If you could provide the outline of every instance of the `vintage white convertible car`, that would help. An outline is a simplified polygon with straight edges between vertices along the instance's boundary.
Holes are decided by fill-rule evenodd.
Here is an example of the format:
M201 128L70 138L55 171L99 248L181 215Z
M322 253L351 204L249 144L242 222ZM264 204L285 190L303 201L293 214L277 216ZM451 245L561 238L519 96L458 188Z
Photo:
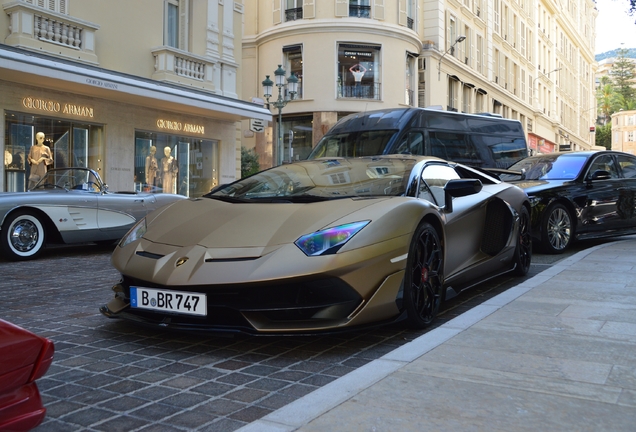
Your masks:
M96 171L86 168L61 168L49 170L33 189L27 192L11 193L0 193L0 247L6 259L14 260L26 260L36 258L47 244L71 244L91 242L114 242L120 239L136 222L148 213L163 206L187 198L181 195L160 193L110 192Z

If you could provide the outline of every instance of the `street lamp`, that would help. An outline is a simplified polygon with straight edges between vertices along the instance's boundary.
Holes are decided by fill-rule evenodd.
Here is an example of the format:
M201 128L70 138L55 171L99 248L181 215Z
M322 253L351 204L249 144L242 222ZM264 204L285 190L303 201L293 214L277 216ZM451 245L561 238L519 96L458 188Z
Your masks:
M277 156L277 163L282 165L283 155L283 142L282 119L282 109L286 106L289 101L294 99L297 93L298 85L298 79L293 71L290 75L289 78L285 79L285 71L281 65L274 71L275 79L275 83L271 80L269 75L266 75L266 79L262 81L263 93L268 105L278 109L278 127ZM270 96L271 98L274 84L278 89L278 96L276 100L270 103ZM288 87L289 99L284 99L282 89L287 81ZM289 158L290 162L292 157L291 152L291 142Z
M457 43L464 41L467 37L463 35L459 35L448 50L446 50L440 58L438 64L438 81L440 80L441 70L441 64L442 60L447 53L452 51Z
M533 79L532 84L532 89L534 92L534 84L536 80L537 80L543 76L547 77L550 74L554 72L559 71L563 68L560 67L546 73L545 74L540 71L539 72L540 75ZM538 91L537 90L535 99L539 102L538 93Z

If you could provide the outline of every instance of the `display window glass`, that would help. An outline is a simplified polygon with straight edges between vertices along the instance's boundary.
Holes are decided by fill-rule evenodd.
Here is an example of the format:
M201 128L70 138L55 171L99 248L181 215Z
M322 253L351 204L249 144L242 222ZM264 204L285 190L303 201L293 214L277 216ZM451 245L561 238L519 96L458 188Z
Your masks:
M313 126L312 116L300 116L296 117L283 117L283 160L303 160L307 158L312 149L313 135L312 124ZM291 150L291 159L290 156L290 148Z
M4 150L5 192L23 192L27 190L29 183L28 179L38 170L29 163L29 155L39 136L44 136L43 145L50 149L50 160L45 161L46 168L81 167L90 167L101 174L103 155L103 126L94 124L36 116L29 114L5 112L5 131Z
M338 98L355 98L380 100L381 90L381 79L380 46L345 44L342 43L338 45Z
M218 185L219 178L218 167L218 141L149 132L135 131L135 190L152 192L175 193L190 197L198 197L208 192L214 187Z

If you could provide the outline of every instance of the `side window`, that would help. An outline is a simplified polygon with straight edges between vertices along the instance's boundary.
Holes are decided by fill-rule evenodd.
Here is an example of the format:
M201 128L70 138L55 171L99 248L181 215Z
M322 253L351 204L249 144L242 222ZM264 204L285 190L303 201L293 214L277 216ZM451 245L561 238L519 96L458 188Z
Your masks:
M623 177L632 179L636 178L636 157L629 156L623 155L617 155L618 164L621 168L623 175Z
M615 179L619 177L617 168L611 155L601 155L595 159L592 163L588 172L588 177L598 170L603 170L609 172L611 176L611 178Z
M417 131L413 131L405 135L398 146L395 153L400 154L425 155L424 136L422 132Z
M466 135L461 133L447 132L430 131L429 134L432 155L451 161L462 163L469 165L480 165L481 159L471 140L467 139Z
M423 199L428 199L426 193L429 191L433 198L431 201L441 207L445 205L444 192L444 187L449 180L461 178L451 166L440 164L430 164L425 167L422 173L422 178L424 185L420 187L420 193L419 197Z

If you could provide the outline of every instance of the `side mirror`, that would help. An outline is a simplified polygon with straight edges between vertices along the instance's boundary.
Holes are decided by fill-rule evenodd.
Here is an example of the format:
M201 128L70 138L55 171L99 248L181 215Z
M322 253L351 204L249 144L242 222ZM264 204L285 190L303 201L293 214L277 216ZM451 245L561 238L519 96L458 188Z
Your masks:
M589 177L588 180L592 181L599 180L606 180L611 179L611 175L609 171L603 170L596 170L598 171L594 171Z
M445 194L445 206L444 208L445 212L452 212L452 198L457 197L461 197L475 194L480 192L483 186L481 181L477 179L460 179L456 180L449 180L444 188Z

